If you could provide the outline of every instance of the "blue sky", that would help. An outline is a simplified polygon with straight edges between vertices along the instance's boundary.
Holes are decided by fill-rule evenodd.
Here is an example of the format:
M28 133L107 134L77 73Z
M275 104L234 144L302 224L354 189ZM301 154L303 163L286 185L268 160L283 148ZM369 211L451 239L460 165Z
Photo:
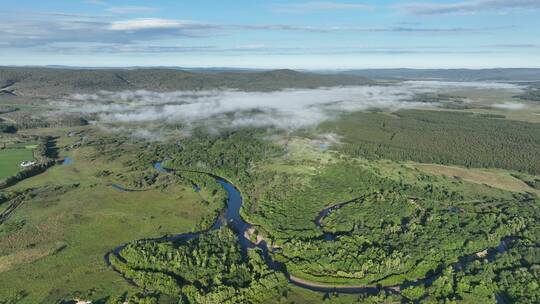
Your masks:
M402 1L391 0L363 1L194 0L128 1L100 0L26 0L14 1L0 0L0 65L142 66L226 67L320 69L381 68L399 67L432 68L540 67L540 0L478 0L436 1L432 0Z

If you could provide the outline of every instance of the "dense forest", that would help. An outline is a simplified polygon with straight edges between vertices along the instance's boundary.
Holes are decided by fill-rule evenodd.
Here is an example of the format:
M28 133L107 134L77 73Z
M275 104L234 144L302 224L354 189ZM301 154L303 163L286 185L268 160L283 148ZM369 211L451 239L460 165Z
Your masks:
M526 238L513 240L506 245L507 251L497 253L489 258L478 259L461 267L454 267L450 266L443 269L441 274L427 283L419 284L411 284L403 289L400 295L391 294L387 292L381 292L376 295L360 295L357 303L485 303L538 303L540 299L540 247L537 237L530 235ZM340 303L338 294L328 296L328 303Z
M249 216L249 221L259 226L280 250L276 257L285 263L291 273L314 281L392 285L428 276L439 268L458 260L462 256L476 253L488 248L497 246L503 238L517 234L533 223L539 207L529 195L512 194L508 199L481 196L466 197L459 190L459 184L448 184L429 176L419 175L417 183L410 183L380 176L372 170L356 165L351 161L326 166L323 171L311 177L300 176L283 172L261 176L257 201L249 200L245 203ZM327 206L351 200L355 201L331 213L322 221L322 229L318 227L315 218ZM518 207L528 205L526 212ZM324 235L333 235L330 242Z
M271 163L287 153L284 149L265 139L270 134L261 130L236 130L217 135L202 133L190 139L168 144L158 143L148 144L129 165L142 168L162 159L165 167L177 169L179 178L212 190L212 182L196 172L206 172L225 177L239 186L244 197L243 215L274 248L273 258L285 264L290 273L301 278L318 282L391 286L401 284L402 294L359 295L358 302L403 301L476 301L490 303L501 297L513 302L534 303L536 285L516 283L526 279L538 282L537 261L533 258L538 242L535 235L540 217L537 199L528 194L508 193L495 197L481 192L473 195L463 193L461 180L452 181L415 172L413 181L387 176L379 169L343 156L319 168L316 175L272 169ZM132 243L111 259L117 269L151 293L141 298L177 297L189 302L216 299L227 303L227 299L241 299L247 303L260 296L261 289L251 283L260 268L263 273L270 274L274 298L282 292L284 275L268 270L258 251L250 251L246 262L232 234L226 230L207 234L183 244L148 242ZM345 201L353 201L322 218L320 227L315 220L323 208ZM504 241L509 250L487 258L476 258L485 251L494 252ZM287 161L287 166L298 168L314 165L318 160ZM531 248L526 258L515 254L525 242ZM427 115L424 124L436 124L439 117L435 111L433 116ZM408 119L407 114L417 118L414 111L399 113L399 119ZM488 126L494 118L473 116ZM222 265L212 260L217 256L226 256ZM476 261L462 265L457 263L471 257ZM227 251L217 245L224 240L228 245ZM493 144L497 139L489 138L485 145ZM329 303L336 297L330 294L326 298ZM387 114L364 114L380 117ZM230 265L241 265L233 271ZM515 136L515 140L524 140L522 136ZM465 114L465 121L473 115ZM203 270L197 267L211 265Z
M71 113L58 113L54 115L45 115L41 112L23 111L16 111L8 114L11 123L0 123L0 131L2 125L8 126L12 128L12 133L19 130L42 128L52 128L71 127L84 126L89 124L88 120L84 118L79 114Z
M253 169L285 154L284 150L264 139L267 134L263 131L242 130L227 133L220 136L206 135L168 145L159 144L151 145L141 153L134 164L143 166L164 158L167 167L218 174L234 181L241 188L244 198L243 216L277 249L273 258L284 263L291 274L310 280L327 283L386 285L402 284L435 275L445 268L452 269L461 259L500 245L504 238L524 238L533 231L539 216L538 203L528 194L507 193L499 198L483 194L465 195L461 190L461 181L450 182L444 179L417 173L415 182L385 176L378 169L344 158L322 167L315 176L279 171ZM442 299L436 283L410 286L403 294L407 299L420 298ZM315 218L325 207L350 200L354 202L328 214L322 221L322 228L317 225ZM495 291L504 287L494 284L482 300L492 300ZM445 294L448 299L464 297L457 291ZM299 163L291 162L289 166L298 168L310 164L304 160ZM439 116L431 117L427 115L425 124L436 121ZM476 285L472 284L468 293L477 293ZM510 297L509 291L501 291L501 296ZM440 282L446 272L433 282ZM490 116L479 119L494 120ZM387 114L365 114L385 116Z
M439 301L466 301L480 303L495 303L499 302L522 303L538 303L540 299L540 247L538 241L538 225L531 232L537 231L536 236L527 232L527 238L511 241L508 251L496 255L491 262L478 260L461 269L447 268L442 275L429 286L422 286L414 287L404 290L403 295L410 300Z
M474 167L501 168L522 171L536 174L540 172L540 124L498 119L465 112L433 111L405 110L392 114L363 112L346 115L340 120L326 124L321 128L344 136L344 144L339 146L339 150L349 155L366 157L372 159L384 158L395 160L410 160L427 163L451 164Z
M423 69L392 68L388 69L368 69L344 71L345 74L358 75L373 78L398 79L442 80L459 81L538 81L540 78L540 69L532 68L505 68L483 69Z
M252 183L250 173L253 165L263 162L284 153L283 148L264 138L271 134L263 130L249 129L241 129L243 130L228 131L218 135L199 131L190 138L169 144L152 144L142 151L135 162L140 166L146 166L157 161L163 161L165 167L173 169L211 173L229 179L242 186Z
M537 88L531 88L527 90L526 91L526 92L518 96L520 99L534 101L539 102L540 100L540 84L537 84Z
M113 266L125 276L146 290L165 294L178 300L183 303L259 303L274 296L287 286L283 274L269 270L259 250L249 250L246 257L237 243L236 237L230 229L225 227L219 230L203 234L199 237L183 243L138 242L130 244L117 255L113 254L109 258Z

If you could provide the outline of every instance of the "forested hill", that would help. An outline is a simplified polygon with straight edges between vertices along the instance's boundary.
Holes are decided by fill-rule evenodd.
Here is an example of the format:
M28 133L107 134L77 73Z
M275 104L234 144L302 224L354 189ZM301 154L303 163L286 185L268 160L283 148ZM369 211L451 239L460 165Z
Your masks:
M343 71L344 74L361 76L371 78L394 79L432 79L456 81L540 81L540 69L534 68L501 68L499 69L479 69L475 70L471 69L370 69Z
M59 96L74 93L94 92L98 90L120 91L125 90L142 90L163 91L186 90L198 90L220 88L228 88L252 91L268 91L289 88L312 88L328 86L370 84L370 80L364 77L353 75L324 75L299 72L291 70L257 71L243 71L200 72L171 69L61 69L43 68L1 67L0 72L0 90L21 96Z

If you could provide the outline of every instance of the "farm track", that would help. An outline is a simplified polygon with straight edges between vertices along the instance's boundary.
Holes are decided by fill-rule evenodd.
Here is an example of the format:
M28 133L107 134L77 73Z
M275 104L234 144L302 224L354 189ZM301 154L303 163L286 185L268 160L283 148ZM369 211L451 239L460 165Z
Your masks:
M24 197L24 195L20 195L10 200L11 204L0 214L0 225L2 225L12 214L15 210L25 202Z

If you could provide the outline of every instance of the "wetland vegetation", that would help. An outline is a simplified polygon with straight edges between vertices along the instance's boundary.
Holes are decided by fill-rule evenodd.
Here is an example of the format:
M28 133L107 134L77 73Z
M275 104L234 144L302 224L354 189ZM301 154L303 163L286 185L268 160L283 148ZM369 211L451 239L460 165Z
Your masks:
M78 298L100 303L321 303L534 303L540 301L540 120L538 103L522 100L512 87L491 84L492 89L425 84L429 94L400 96L420 84L378 83L361 77L310 75L287 71L247 75L186 73L175 71L86 71L60 88L61 95L112 89L105 84L82 81L103 74L103 81L117 73L139 88L154 89L155 85L141 86L145 79L175 78L162 84L161 90L202 89L196 93L123 93L118 101L103 101L103 111L74 111L70 103L96 105L88 96L82 101L67 97L61 102L45 99L50 89L37 85L38 79L74 75L72 71L27 70L23 72L5 68L0 73L14 95L0 96L2 123L16 126L14 131L0 134L0 251L0 303L68 303ZM271 91L289 86L307 88L329 85L370 85L354 89L350 102L368 102L359 108L340 100L299 104L285 112L261 107L231 109L219 104L220 94L208 96L201 78L209 88L229 87L251 91ZM177 110L209 98L216 104L213 114L177 121L178 117L157 115L150 119L142 114ZM223 221L234 193L237 197L237 222ZM315 92L286 90L280 93L310 97L343 91L319 90ZM269 95L250 94L238 95L267 106ZM524 103L527 110L494 108L493 104ZM318 118L298 125L283 123L309 114ZM382 103L368 96L396 89L391 95L380 95L394 101ZM23 160L36 160L36 164L25 170L19 166ZM122 116L110 109L126 106L129 116Z

